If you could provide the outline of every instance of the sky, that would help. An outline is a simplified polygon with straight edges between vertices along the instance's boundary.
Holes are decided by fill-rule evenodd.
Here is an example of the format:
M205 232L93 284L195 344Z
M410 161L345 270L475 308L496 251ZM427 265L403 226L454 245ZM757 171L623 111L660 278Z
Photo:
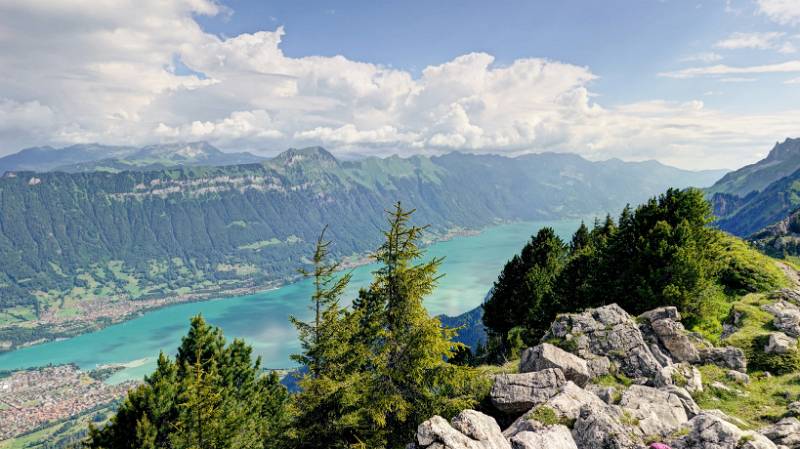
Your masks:
M289 147L321 145L340 156L434 154L457 151L514 155L531 152L574 152L590 159L656 160L689 169L736 168L764 157L777 141L800 136L800 0L585 0L535 1L409 0L400 1L334 0L0 0L0 156L32 146L90 143L129 145L205 140L225 150L249 150L270 156Z

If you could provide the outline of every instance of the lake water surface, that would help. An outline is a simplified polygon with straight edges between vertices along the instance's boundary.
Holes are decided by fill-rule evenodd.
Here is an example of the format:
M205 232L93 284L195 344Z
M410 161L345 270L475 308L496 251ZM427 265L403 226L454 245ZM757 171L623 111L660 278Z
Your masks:
M114 363L129 363L129 367L113 376L109 381L114 382L140 377L152 371L160 351L173 355L187 330L190 316L202 314L207 321L222 328L228 338L243 337L262 358L262 366L270 368L288 368L294 366L288 357L299 349L295 328L287 321L290 314L304 319L309 316L308 301L312 288L310 281L302 281L276 289L249 295L176 305L152 311L138 318L66 340L42 344L0 355L0 371L55 364L75 363L83 369L92 369L100 365ZM431 314L458 315L479 305L507 260L520 250L528 238L542 226L552 226L562 238L568 239L580 223L576 219L552 222L534 222L507 224L491 227L474 236L457 237L447 241L435 243L428 248L427 257L446 257L440 271L445 274L435 292L426 300L425 305ZM350 302L358 288L367 285L375 265L364 265L353 270L353 281L343 301Z

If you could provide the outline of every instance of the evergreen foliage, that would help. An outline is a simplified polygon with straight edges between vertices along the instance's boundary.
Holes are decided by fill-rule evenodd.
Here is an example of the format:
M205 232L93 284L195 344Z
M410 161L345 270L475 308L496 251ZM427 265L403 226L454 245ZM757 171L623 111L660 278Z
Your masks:
M494 362L512 356L514 347L535 344L546 331L556 314L616 303L634 315L664 305L675 305L684 315L686 324L699 330L716 330L728 310L727 295L734 292L766 290L780 285L781 275L763 263L756 253L730 237L707 226L712 220L710 206L698 189L671 189L634 209L627 207L621 213L617 223L608 215L604 221L596 221L592 231L582 224L567 247L549 228L542 229L504 268L495 284L493 294L484 305L484 322L490 334L489 359Z
M269 449L283 447L281 443L288 423L288 393L280 383L277 374L262 375L259 359L252 361L251 348L238 339L227 345L220 330L207 324L201 316L192 318L189 333L184 338L174 361L162 353L159 358L155 372L145 378L144 384L132 390L108 425L101 428L91 428L85 447L99 449L216 448Z
M418 243L424 228L408 224L413 211L405 211L398 202L389 215L388 228L384 233L384 242L373 255L380 265L369 287L361 290L349 311L337 310L334 299L326 309L321 322L320 335L331 335L337 344L328 346L323 336L317 343L304 344L304 353L296 359L305 361L310 371L300 383L302 390L296 397L295 446L304 448L341 447L398 448L411 441L418 424L435 414L448 416L475 404L473 371L469 368L446 362L460 346L452 341L455 331L443 327L438 318L429 316L423 304L424 298L432 292L440 275L436 273L442 259L420 261L424 254ZM315 351L329 361L320 365L316 375L311 372ZM326 273L324 258L316 258L314 273ZM329 290L322 287L312 296L312 305ZM298 326L302 337L306 327ZM328 333L326 329L336 329L336 333ZM330 283L338 286L341 280Z

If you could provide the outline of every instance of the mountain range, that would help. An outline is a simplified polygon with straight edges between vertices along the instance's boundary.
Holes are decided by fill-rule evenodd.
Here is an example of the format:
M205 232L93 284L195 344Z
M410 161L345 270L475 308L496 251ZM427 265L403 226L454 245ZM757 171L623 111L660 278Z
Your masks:
M118 172L128 170L155 170L178 166L197 166L201 165L218 166L242 164L258 162L267 159L248 152L224 152L206 142L190 142L169 144L151 145L143 147L101 145L97 144L80 144L62 148L55 148L47 146L27 148L13 154L0 158L0 173L25 170L38 172L51 171L80 172L99 171Z
M800 139L787 139L783 142L777 143L765 159L727 174L707 190L713 205L718 227L735 235L745 237L755 234L786 219L800 207ZM779 226L773 230L783 228Z
M515 157L453 153L441 156L370 158L342 162L322 148L289 149L273 158L249 164L215 166L182 165L159 170L95 171L57 171L70 160L73 167L89 167L92 161L76 162L77 157L40 158L39 170L52 166L54 171L7 171L0 179L0 301L0 342L11 341L11 347L33 339L54 337L46 332L31 331L30 321L64 324L106 307L129 313L125 301L160 298L238 288L291 279L309 254L320 231L328 224L335 257L357 259L379 243L385 220L384 210L397 201L417 210L414 221L430 225L430 239L461 227L474 229L504 221L589 217L620 209L624 204L639 202L670 187L711 185L719 172L689 172L654 162L590 161L573 154L533 154ZM171 146L172 160L197 162L214 147L202 143ZM145 161L154 152L163 159L163 148L146 148L127 153ZM100 150L83 148L78 155ZM24 165L18 156L16 166Z

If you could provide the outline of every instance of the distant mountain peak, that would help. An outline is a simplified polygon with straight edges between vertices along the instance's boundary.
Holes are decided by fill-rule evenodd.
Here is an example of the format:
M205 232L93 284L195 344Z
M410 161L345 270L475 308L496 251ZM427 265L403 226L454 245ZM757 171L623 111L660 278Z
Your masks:
M706 191L710 194L723 193L743 197L753 192L761 192L773 183L787 176L791 175L800 168L800 138L788 138L782 142L777 142L766 158L727 174Z
M327 150L319 146L313 146L300 149L292 148L282 152L275 157L273 161L285 166L291 166L302 163L312 161L338 164L338 160Z
M170 158L176 158L190 160L201 160L222 154L222 151L205 141L199 141L195 142L185 142L150 145L142 148L138 153L139 156L149 155Z
M766 158L767 161L777 161L786 160L800 155L800 138L788 138L783 142L777 142Z

